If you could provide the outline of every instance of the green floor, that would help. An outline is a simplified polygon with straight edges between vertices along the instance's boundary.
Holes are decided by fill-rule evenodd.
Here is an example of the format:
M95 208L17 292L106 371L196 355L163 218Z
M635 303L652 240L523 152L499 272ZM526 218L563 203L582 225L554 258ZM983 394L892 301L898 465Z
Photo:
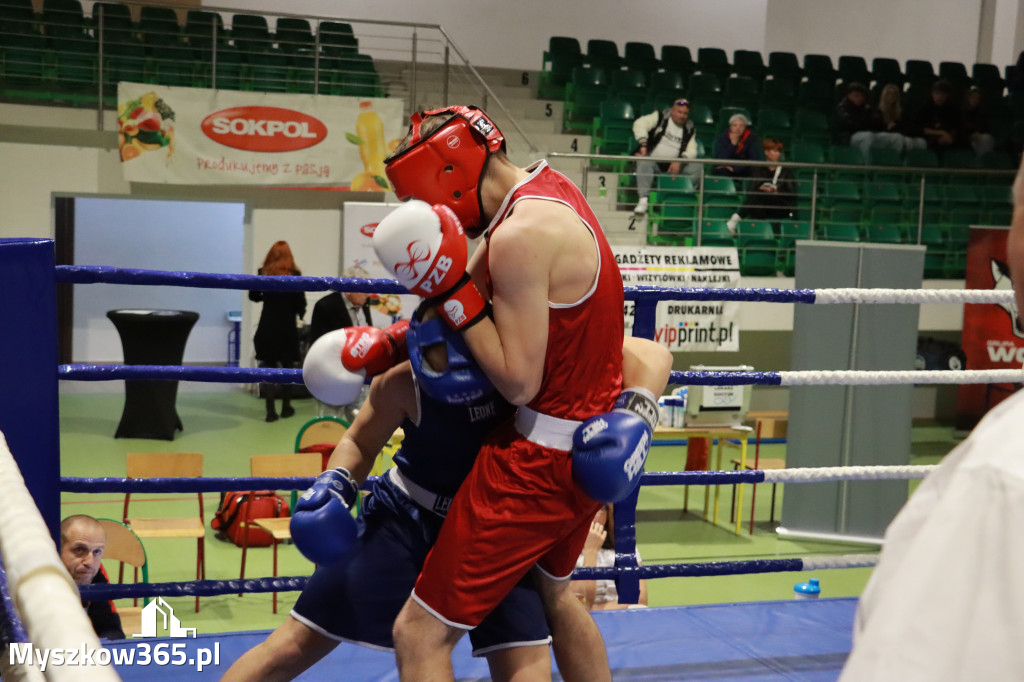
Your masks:
M185 428L174 441L113 439L123 404L122 392L67 393L60 397L63 476L124 476L125 455L129 452L203 452L205 473L210 476L247 476L250 455L292 452L297 429L315 415L316 407L312 400L296 401L296 416L266 424L261 400L239 389L189 391L185 386L178 397L178 411ZM688 514L682 511L683 487L650 487L642 490L637 515L638 546L646 564L761 558L783 558L865 552L864 546L779 539L769 521L770 485L758 487L754 534L735 534L729 520L730 487L721 487L718 524L702 520L705 487L692 487ZM693 578L668 578L648 581L649 601L654 606L790 599L794 583L807 579L807 574L777 573L770 574ZM193 613L194 601L186 598L170 599L184 625L205 633L274 628L293 603L297 593L279 594L279 615L271 614L271 594L227 595L202 599L200 613ZM195 544L190 540L147 541L152 582L189 580L195 577ZM121 519L123 497L112 494L65 494L62 498L62 516L74 513ZM148 516L195 515L196 496L158 495L133 496L133 514ZM218 541L210 530L206 537L208 579L238 578L242 550L229 543ZM825 597L859 596L871 569L846 569L817 572ZM911 461L915 464L935 463L954 445L944 430L916 430ZM660 445L651 451L647 471L679 471L685 463L685 447ZM291 545L279 547L279 575L307 575L312 567ZM269 576L273 567L270 547L249 550L246 571L248 577ZM762 446L761 457L784 457L784 445ZM219 495L204 495L207 522L216 509ZM749 512L750 486L744 486L744 519ZM116 563L107 562L107 571L116 575ZM784 486L780 486L776 508L780 509Z

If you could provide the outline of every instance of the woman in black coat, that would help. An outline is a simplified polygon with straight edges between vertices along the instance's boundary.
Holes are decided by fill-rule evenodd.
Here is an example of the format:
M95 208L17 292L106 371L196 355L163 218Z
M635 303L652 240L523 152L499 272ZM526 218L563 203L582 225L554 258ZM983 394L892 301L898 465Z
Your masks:
M299 341L297 323L305 315L306 301L304 292L266 291L249 291L249 300L263 303L260 318L254 338L255 353L260 367L281 368L293 368L300 361ZM258 274L274 276L290 275L295 276L302 274L295 264L288 242L278 240L270 249ZM291 417L294 413L288 392L288 385L263 383L260 390L266 401L266 422L276 421L279 417L275 407L275 398L280 397L282 401L281 417Z

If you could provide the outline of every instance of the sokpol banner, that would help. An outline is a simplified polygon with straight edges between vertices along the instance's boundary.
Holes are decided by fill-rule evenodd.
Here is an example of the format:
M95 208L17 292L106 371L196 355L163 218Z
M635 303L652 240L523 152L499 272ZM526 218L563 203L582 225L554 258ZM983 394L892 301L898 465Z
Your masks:
M177 184L201 184L325 186L362 191L389 191L382 161L407 130L400 100L392 99L244 92L163 86L121 82L118 88L118 139L124 179L134 182Z
M736 288L740 276L737 249L730 247L640 247L612 246L625 286L644 285L675 288L690 287L713 287ZM654 339L672 351L739 351L738 302L708 301L704 302L662 301L658 303ZM627 335L631 334L635 302L626 300L624 314Z

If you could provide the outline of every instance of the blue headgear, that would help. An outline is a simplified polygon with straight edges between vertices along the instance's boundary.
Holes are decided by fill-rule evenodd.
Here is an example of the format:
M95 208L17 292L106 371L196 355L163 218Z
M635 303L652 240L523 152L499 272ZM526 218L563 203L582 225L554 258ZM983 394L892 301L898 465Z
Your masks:
M436 317L424 322L422 318L425 301L412 316L406 338L410 362L418 384L429 396L444 403L456 405L470 405L491 394L496 389L476 363L460 333L451 329L441 317ZM446 345L448 357L448 369L440 373L424 361L424 352L427 347L442 343Z

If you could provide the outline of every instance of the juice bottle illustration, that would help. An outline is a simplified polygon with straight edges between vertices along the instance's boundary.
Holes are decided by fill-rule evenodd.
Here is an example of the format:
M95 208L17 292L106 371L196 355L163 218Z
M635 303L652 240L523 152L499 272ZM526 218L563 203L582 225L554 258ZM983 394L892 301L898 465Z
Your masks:
M357 174L351 184L351 189L355 191L384 191L389 188L384 169L384 161L387 155L387 149L383 123L378 113L373 110L371 102L360 102L360 111L356 120L356 134L359 139L360 156L364 166L364 172Z

